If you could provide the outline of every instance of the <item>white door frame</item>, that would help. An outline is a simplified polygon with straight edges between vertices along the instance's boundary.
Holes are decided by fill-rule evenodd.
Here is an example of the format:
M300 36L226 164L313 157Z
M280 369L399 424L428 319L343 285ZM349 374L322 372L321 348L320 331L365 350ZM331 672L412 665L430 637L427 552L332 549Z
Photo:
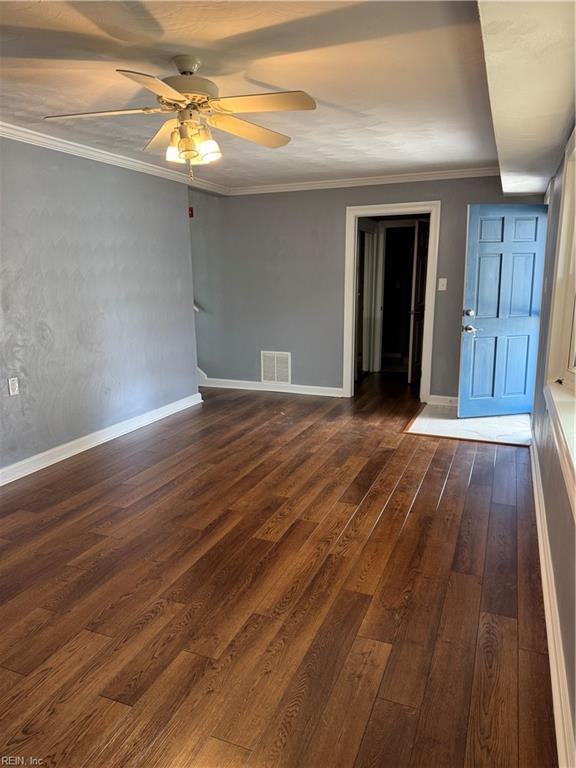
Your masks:
M441 201L436 201L414 202L346 207L345 272L344 299L343 350L343 395L351 398L354 394L354 381L355 365L354 354L355 332L354 326L356 293L357 235L358 219L362 217L430 214L430 222L424 318L422 361L422 375L420 389L420 401L428 402L430 395L434 310L436 287Z

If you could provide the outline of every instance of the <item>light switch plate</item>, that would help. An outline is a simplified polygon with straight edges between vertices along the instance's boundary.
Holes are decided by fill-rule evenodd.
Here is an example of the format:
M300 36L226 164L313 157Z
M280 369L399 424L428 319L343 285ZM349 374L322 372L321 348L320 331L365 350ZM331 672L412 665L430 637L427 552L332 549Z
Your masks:
M9 395L14 396L19 394L19 382L18 377L8 377L8 387Z
M438 291L446 291L447 289L447 278L443 277L438 279Z

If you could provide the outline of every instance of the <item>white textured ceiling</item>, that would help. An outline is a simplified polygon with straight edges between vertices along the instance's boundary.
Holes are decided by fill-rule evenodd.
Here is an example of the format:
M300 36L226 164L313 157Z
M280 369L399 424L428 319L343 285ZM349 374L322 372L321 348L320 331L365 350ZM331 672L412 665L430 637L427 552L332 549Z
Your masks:
M0 118L6 122L170 168L179 168L140 149L164 119L157 116L134 116L53 123L41 121L45 114L155 105L155 97L113 71L119 67L165 76L175 73L169 59L179 53L197 54L204 62L199 74L215 80L222 96L276 90L304 89L318 100L316 112L252 115L248 118L293 136L289 146L272 151L218 132L225 158L217 164L197 170L198 177L230 187L377 176L391 174L494 166L496 158L476 2L374 2L352 3L312 2L0 2Z
M532 2L480 2L480 12L491 103L503 188L507 193L528 193L543 192L559 164L563 148L574 125L575 101L575 6L573 2Z

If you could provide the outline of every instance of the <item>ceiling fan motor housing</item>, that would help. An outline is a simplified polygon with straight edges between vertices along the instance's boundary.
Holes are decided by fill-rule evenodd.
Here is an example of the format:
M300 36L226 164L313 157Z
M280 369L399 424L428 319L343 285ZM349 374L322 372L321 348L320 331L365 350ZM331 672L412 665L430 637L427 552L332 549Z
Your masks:
M214 82L196 75L175 75L163 79L163 82L185 95L188 100L192 103L200 104L210 99L218 98L218 88Z

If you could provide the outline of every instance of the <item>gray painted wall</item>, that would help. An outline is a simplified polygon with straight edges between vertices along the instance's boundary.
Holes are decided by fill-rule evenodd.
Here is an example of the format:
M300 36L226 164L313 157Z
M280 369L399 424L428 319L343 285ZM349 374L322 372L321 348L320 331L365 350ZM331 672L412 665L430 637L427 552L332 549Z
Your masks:
M547 523L561 626L563 646L568 676L573 723L575 718L574 708L576 671L575 658L576 593L574 580L576 528L575 521L554 439L552 424L548 413L543 391L545 384L545 364L548 352L548 331L550 320L553 283L560 208L560 201L563 171L559 170L552 182L549 208L544 287L542 307L542 322L533 424L533 429L542 478Z
M469 203L508 202L542 202L541 197L523 198L503 197L498 177L479 178L221 198L191 193L191 201L197 212L191 223L192 254L197 301L205 311L197 316L199 366L211 377L247 380L260 380L260 349L292 351L292 379L295 384L341 387L342 383L345 210L347 206L414 201L442 200L438 276L448 277L448 290L436 295L431 393L456 397L458 389L460 333L464 273L467 208ZM213 242L207 232L215 234Z
M94 431L197 392L194 320L191 301L192 283L186 185L9 140L0 141L1 178L0 185L0 260L2 296L0 338L1 381L0 386L1 428L0 465L6 465ZM22 395L8 398L6 376L19 375Z

